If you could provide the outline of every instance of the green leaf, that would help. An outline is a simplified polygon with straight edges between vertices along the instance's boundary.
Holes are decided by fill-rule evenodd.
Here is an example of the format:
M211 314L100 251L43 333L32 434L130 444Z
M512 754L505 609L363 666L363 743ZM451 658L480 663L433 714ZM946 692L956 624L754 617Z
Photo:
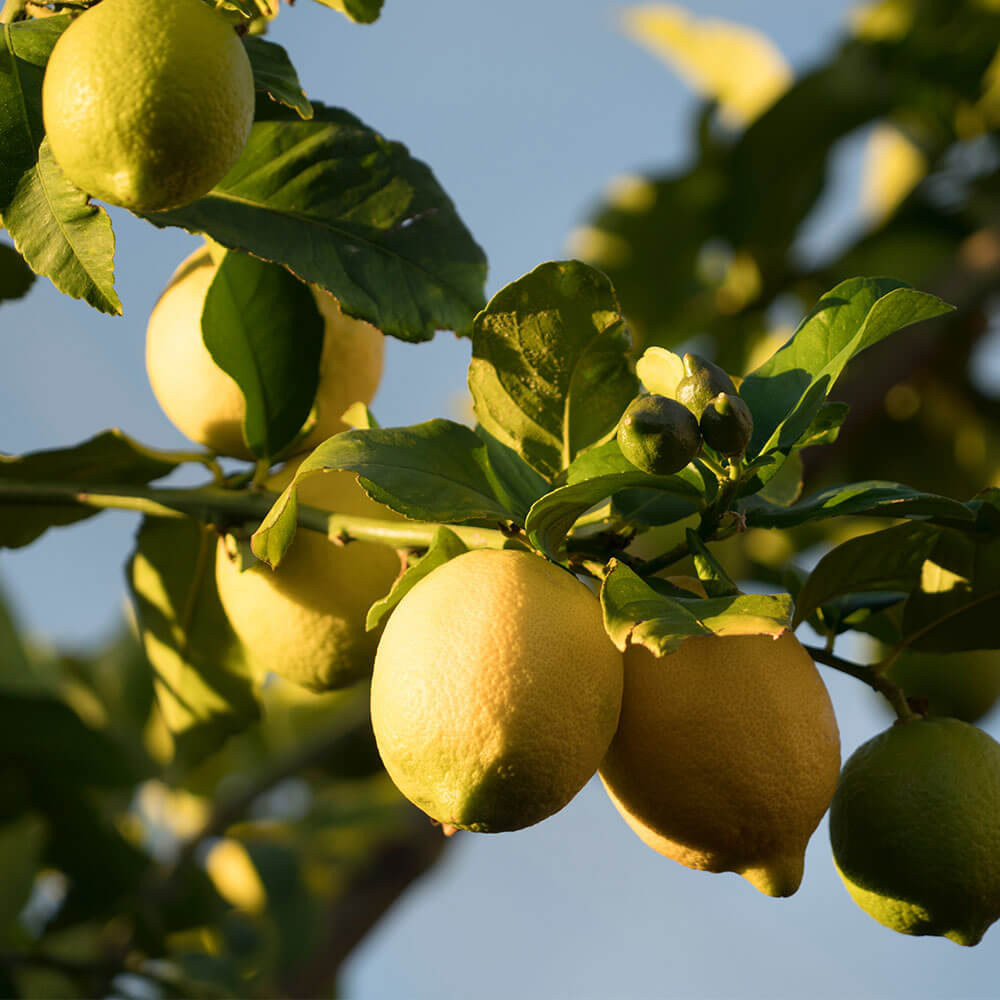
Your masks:
M488 432L522 456L540 474L552 480L582 451L612 431L625 408L638 393L638 382L628 363L629 339L611 283L603 274L577 261L545 263L497 293L475 321L469 379L477 417Z
M0 495L6 486L15 489L26 484L40 487L46 484L74 485L81 487L109 484L139 486L168 475L177 465L144 452L117 429L111 429L70 448L42 451L19 456L0 455ZM4 515L0 522L0 547L17 548L29 544L50 527L70 524L97 514L98 510L84 507L42 503L39 499L21 504L4 505Z
M0 147L4 152L0 165L0 215L5 212L24 174L35 166L44 133L41 105L41 92L45 66L52 48L71 20L68 15L0 25L0 122Z
M857 593L841 595L822 605L809 620L811 624L816 619L815 628L823 635L837 635L852 629L867 631L866 625L872 617L894 607L906 598L907 594L897 591L874 591L866 593Z
M916 649L932 652L954 652L967 650L1000 648L1000 635L997 624L1000 613L1000 536L984 537L946 528L940 533L920 570L918 585L914 588L905 605L902 624L902 638Z
M824 555L806 580L798 596L794 621L796 627L822 605L841 595L860 592L883 591L910 592L918 582L924 561L935 545L943 529L919 521L899 525L848 540Z
M533 543L552 558L558 558L567 535L581 515L600 502L630 487L641 487L645 490L654 490L676 503L676 511L683 517L704 507L703 486L697 470L690 466L678 474L667 476L654 476L637 469L620 454L615 441L580 455L567 472L568 484L551 491L534 503L525 522L525 527Z
M366 627L368 631L378 628L390 613L418 582L439 566L468 550L464 543L450 530L442 526L438 529L426 554L404 572L394 584L389 594L372 605L367 614Z
M704 599L693 597L673 597L660 593L626 566L615 561L602 586L601 598L606 630L617 647L624 651L629 642L642 645L659 657L678 649L686 639L697 636L763 634L777 638L788 629L791 613L790 595L735 595Z
M798 449L791 452L777 467L762 489L747 501L748 505L760 504L764 506L774 505L780 508L788 508L800 498L803 488L804 466Z
M342 12L353 21L361 23L373 23L378 18L385 0L317 0L323 5Z
M756 495L744 502L743 509L748 525L754 527L785 528L812 521L847 515L898 518L931 518L973 523L976 516L968 506L952 499L916 490L900 484L880 481L865 481L842 486L831 487L791 506L779 507Z
M301 465L250 541L256 557L276 567L293 539L297 514L297 484L303 477L329 468L357 472L362 487L372 498L411 519L459 524L480 519L504 522L512 519L512 512L499 500L485 442L466 426L440 419L406 428L344 431L318 446Z
M15 921L29 898L41 859L46 837L46 827L41 818L34 814L27 814L14 821L0 825L0 885L4 886L0 897L0 935L6 926Z
M101 312L120 316L123 308L114 288L114 258L115 242L110 219L104 209L90 203L88 196L66 179L51 154L46 139L38 150L38 162L22 176L3 214L3 221L18 250L35 273L48 277L61 292L83 300Z
M146 518L143 522L126 572L146 653L154 673L154 685L161 713L173 737L176 764L187 769L220 747L230 735L240 731L260 717L246 656L225 615L216 590L214 569L218 535L190 519L174 520Z
M1 590L0 593L0 690L39 694L50 690L50 686L38 674L21 636L21 631Z
M202 312L203 341L217 365L234 379L245 397L246 409L243 431L249 448L257 458L270 458L279 454L295 437L309 416L319 381L319 366L324 336L324 323L311 289L284 268L241 253L225 253L209 287Z
M245 250L258 257L285 265L302 279L331 291L346 314L368 321L385 333L409 341L429 340L438 328L466 332L484 300L486 260L428 167L412 157L402 144L389 142L348 113L316 104L314 119L301 122L293 112L272 104L268 120L257 121L239 162L221 182L203 198L183 208L145 216L156 226L179 226L193 232L203 232L226 247Z
M271 99L296 111L300 118L307 120L313 117L313 108L304 92L295 69L285 49L277 44L256 36L247 36L243 40L252 67L256 89L265 92Z
M891 279L853 278L843 282L822 297L788 342L742 382L739 392L753 411L755 428L749 454L789 453L810 430L826 398L849 361L859 353L906 326L950 312L953 308L930 294L914 291ZM769 477L769 466L758 473L765 481Z
M551 489L550 484L530 466L513 450L496 439L481 426L477 426L476 433L485 443L492 475L491 480L498 497L513 514L517 523L523 524L533 503Z
M21 255L12 247L0 242L0 301L7 301L22 298L33 284L35 277Z
M686 539L698 577L704 587L709 598L732 597L739 595L739 590L700 537L693 529L686 529Z
M840 429L847 417L850 409L849 405L845 403L828 401L823 403L807 430L798 441L797 448L801 449L814 446L832 444L838 439Z

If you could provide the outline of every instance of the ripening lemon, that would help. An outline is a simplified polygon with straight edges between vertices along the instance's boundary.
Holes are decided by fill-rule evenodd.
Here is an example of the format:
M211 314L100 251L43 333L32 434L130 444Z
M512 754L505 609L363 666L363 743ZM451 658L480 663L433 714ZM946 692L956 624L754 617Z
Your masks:
M371 720L384 766L401 792L433 818L447 826L480 832L513 831L538 822L564 807L596 771L616 728L621 701L622 659L605 632L599 602L587 588L567 572L536 555L520 551L475 550L452 559L418 582L393 611L378 648L372 684Z
M800 885L806 844L832 799L840 765L839 734L830 698L812 660L791 632L776 640L759 634L688 638L678 650L659 658L642 646L630 645L625 654L625 682L620 725L600 771L607 792L624 819L648 846L688 867L713 872L737 871L768 896L790 896ZM698 592L698 581L674 577L674 584Z
M980 729L956 719L928 718L899 722L861 746L846 762L831 806L830 835L836 866L854 901L874 919L901 934L943 936L966 947L977 944L991 924L1000 918L1000 745Z
M201 0L103 0L74 21L55 44L46 68L42 96L44 123L52 154L69 180L88 194L138 212L155 212L183 206L207 193L233 167L248 140L254 112L254 80L248 56L230 21Z
M259 673L272 672L314 691L334 690L354 683L370 671L379 633L364 630L368 608L389 591L400 570L400 560L394 549L374 543L352 542L340 547L321 534L301 527L283 560L274 571L261 562L241 572L220 538L215 574L221 603L236 633L247 648ZM367 497L351 472L323 472L304 479L298 488L299 503L347 515L396 519L400 516ZM268 489L279 492L288 484L301 459L287 465L265 483Z
M147 329L146 354L147 371L155 396L169 419L190 439L222 455L252 460L242 431L246 410L244 397L236 382L216 365L202 338L201 316L206 296L217 269L206 247L185 258L152 311ZM343 315L334 296L313 286L313 295L326 325L315 404L316 424L297 450L307 451L348 426L340 419L351 404L360 401L367 404L373 398L381 376L385 348L383 334L370 324Z

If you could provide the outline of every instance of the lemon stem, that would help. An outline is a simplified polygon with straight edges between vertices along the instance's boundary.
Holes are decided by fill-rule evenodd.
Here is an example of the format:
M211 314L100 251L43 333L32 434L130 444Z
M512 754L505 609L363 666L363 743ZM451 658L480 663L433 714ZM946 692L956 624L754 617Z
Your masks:
M885 677L876 672L872 666L858 664L845 660L826 649L806 645L805 649L815 661L831 667L860 680L882 695L889 701L900 720L911 721L917 717L910 707L901 688Z

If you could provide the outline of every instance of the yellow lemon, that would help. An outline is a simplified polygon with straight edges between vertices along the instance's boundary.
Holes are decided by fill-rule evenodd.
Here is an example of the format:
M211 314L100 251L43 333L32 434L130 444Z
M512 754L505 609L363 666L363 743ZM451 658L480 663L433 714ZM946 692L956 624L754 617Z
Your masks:
M241 572L221 541L215 566L218 591L225 612L260 673L272 672L317 692L351 685L370 671L379 633L364 630L368 608L389 591L401 567L395 550L375 543L352 542L340 547L321 534L301 527L282 561L274 571L261 562ZM367 497L351 472L326 472L307 477L297 489L300 503L347 515L396 519L400 516ZM289 464L265 484L278 492L288 484L301 459Z
M654 850L689 867L712 872L736 871L769 896L791 896L801 883L805 846L828 806L836 784L840 761L838 729L829 696L812 660L791 632L777 639L756 635L690 638L675 652L659 658L641 646L630 646L625 655L625 684L620 725L599 773L613 803L635 833ZM679 578L671 581L693 591L697 582Z
M388 773L402 793L441 824L479 832L497 832L527 827L563 808L595 772L616 728L621 701L622 659L605 632L599 602L587 588L567 572L537 556L521 551L476 550L454 558L421 580L394 609L378 648L372 684L372 721L378 747Z
M236 382L216 365L202 338L201 319L205 298L217 269L206 247L190 255L177 270L152 312L147 329L146 368L155 396L169 419L190 439L223 455L246 459L253 458L243 436L246 402ZM371 402L380 381L384 355L384 336L372 325L343 315L333 295L313 287L314 298L326 325L320 365L320 379L315 402L316 424L299 448L305 452L348 426L340 418L353 402Z
M248 56L231 23L201 0L103 0L74 21L55 44L47 66L42 92L43 118L52 154L70 181L92 196L140 212L162 211L187 204L209 191L236 163L249 136L254 110L254 80Z
M854 901L877 921L902 934L943 936L961 945L974 946L1000 914L1000 744L978 728L956 719L930 718L897 723L862 746L847 760L831 805L830 836L836 865Z

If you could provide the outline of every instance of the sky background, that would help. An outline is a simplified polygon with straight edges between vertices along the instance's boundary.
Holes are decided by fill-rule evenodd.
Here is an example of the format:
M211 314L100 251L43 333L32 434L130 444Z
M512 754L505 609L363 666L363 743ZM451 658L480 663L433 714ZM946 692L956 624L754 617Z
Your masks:
M596 782L563 811L539 826L504 836L460 835L443 863L405 897L358 949L346 969L342 994L351 1000L542 997L605 998L996 997L1000 930L972 950L933 938L910 939L883 929L853 905L832 869L825 820L811 842L803 888L789 900L768 900L737 876L691 872L646 848L621 821ZM686 154L693 97L665 66L623 36L618 27L622 7L606 0L510 0L502 4L431 0L389 0L378 24L361 27L307 0L279 17L271 36L289 49L309 96L346 108L429 163L490 259L490 294L544 260L566 255L566 239L614 175L683 161ZM25 301L0 307L0 326L8 344L0 374L0 452L71 445L111 425L159 448L183 446L185 441L160 412L147 382L143 360L145 320L173 269L199 241L179 231L160 231L116 209L117 281L125 318L104 318L40 280ZM0 581L31 633L80 647L100 640L117 628L124 596L122 569L136 526L135 518L117 512L48 535L26 550L0 553ZM386 375L372 408L381 423L394 426L458 412L470 345L442 333L429 345L388 344ZM841 0L772 0L763 4L698 0L687 5L693 12L752 23L772 38L796 69L808 68L842 32L849 4ZM838 154L832 187L812 222L805 249L829 247L854 219L861 141L854 137ZM845 756L890 720L860 683L822 667L840 719Z

